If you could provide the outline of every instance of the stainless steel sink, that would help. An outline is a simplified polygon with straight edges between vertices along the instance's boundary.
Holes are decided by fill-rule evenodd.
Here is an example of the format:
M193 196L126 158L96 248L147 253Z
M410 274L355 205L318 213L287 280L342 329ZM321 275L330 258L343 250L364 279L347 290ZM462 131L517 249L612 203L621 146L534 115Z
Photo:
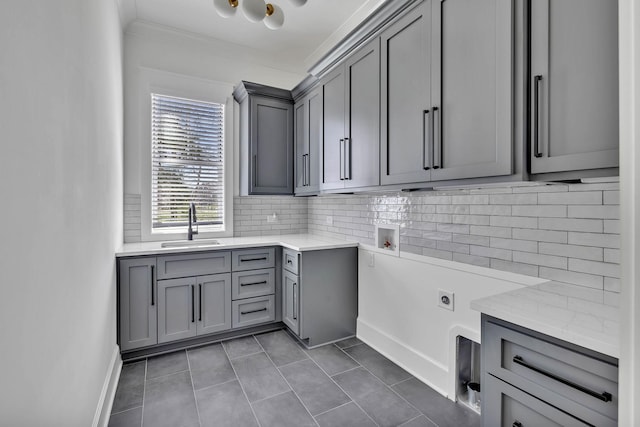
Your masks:
M193 240L177 241L165 242L161 243L161 248L177 248L200 247L207 247L221 245L220 241L213 239L202 239L198 240Z

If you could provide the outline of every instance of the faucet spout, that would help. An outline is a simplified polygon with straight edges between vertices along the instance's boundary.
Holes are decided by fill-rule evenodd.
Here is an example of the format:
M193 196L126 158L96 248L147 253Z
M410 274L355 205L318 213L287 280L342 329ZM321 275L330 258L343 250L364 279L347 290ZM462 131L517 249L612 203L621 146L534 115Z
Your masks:
M195 204L190 202L189 206L188 219L188 240L193 240L193 235L198 234L197 228L194 232L193 228L193 224L197 223L197 218Z

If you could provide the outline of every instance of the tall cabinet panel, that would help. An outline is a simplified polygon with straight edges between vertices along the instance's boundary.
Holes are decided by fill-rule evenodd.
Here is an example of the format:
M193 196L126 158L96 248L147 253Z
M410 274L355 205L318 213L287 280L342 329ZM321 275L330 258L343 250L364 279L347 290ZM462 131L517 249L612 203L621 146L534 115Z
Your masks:
M332 72L324 79L322 87L323 91L323 119L322 170L322 176L320 187L323 190L328 190L344 188L343 176L344 170L343 158L344 146L344 140L346 132L345 127L345 116L346 112L345 103L345 70L343 65Z
M431 0L426 1L384 31L381 36L381 174L381 184L392 184L430 181L430 151L427 147L426 122L429 118L430 98L430 48Z
M348 59L345 64L348 112L345 116L347 135L343 146L344 152L343 156L345 187L353 188L379 185L380 97L380 61L379 40L376 38Z
M428 129L433 144L431 181L506 175L512 174L513 70L513 0L435 0L432 4L432 51L431 74L432 104Z
M533 174L560 171L618 167L618 12L617 1L603 0L537 0L531 2L531 166Z
M318 87L295 105L295 130L296 186L295 191L296 195L306 195L317 194L319 190L320 174L320 148L322 143L323 117L322 89Z
M119 261L119 314L120 348L124 351L157 344L157 296L155 272L156 258L141 258L139 259L128 259Z

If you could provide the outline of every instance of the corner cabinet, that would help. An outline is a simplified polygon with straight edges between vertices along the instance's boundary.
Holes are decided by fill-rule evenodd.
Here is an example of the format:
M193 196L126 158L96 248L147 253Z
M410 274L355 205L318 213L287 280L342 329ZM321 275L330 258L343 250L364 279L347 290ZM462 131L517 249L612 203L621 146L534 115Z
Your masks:
M537 0L531 3L531 173L536 174L555 172L619 167L618 61L618 2L605 0Z
M426 0L385 30L380 37L382 48L382 82L381 184L399 184L507 175L512 175L513 133L512 129L513 87L513 47L514 39L513 2L509 0L491 0L479 2L470 0Z
M380 58L379 39L375 38L353 54L322 80L323 110L322 177L320 185L321 190L337 190L375 186L379 185L379 145L380 105Z
M294 126L293 101L289 91L243 81L234 89L234 97L240 106L240 195L292 195L294 190L293 133Z
M294 105L295 163L295 195L314 195L319 193L320 167L320 148L322 143L323 125L323 100L321 88L317 88Z

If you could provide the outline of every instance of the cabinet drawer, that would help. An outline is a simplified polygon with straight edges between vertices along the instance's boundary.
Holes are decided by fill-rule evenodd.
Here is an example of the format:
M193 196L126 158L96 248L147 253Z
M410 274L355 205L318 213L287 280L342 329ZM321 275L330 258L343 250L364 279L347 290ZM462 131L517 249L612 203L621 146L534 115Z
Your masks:
M483 387L483 397L482 422L483 426L492 427L585 427L590 425L512 386L490 375L486 375Z
M274 321L275 319L275 310L274 305L275 299L273 294L268 296L251 298L235 301L232 302L232 327L236 328Z
M157 258L157 268L158 270L157 279L167 279L185 277L199 276L229 272L231 269L231 256L230 252L219 251L215 252L192 254L163 256Z
M298 268L299 252L288 249L283 249L283 268L297 275L298 274Z
M570 346L562 346L549 337L527 334L489 321L485 321L482 341L484 349L485 367L487 372L546 401L571 414L581 413L585 414L584 421L596 425L603 425L602 415L614 422L617 418L618 392L617 388L618 376L617 364L597 358Z
M269 269L254 270L243 272L237 272L232 274L232 299L234 300L247 298L267 295L275 293L275 272L273 268Z
M274 267L275 263L275 248L259 248L257 249L253 249L234 251L232 253L232 267L233 271L239 271L269 268Z

